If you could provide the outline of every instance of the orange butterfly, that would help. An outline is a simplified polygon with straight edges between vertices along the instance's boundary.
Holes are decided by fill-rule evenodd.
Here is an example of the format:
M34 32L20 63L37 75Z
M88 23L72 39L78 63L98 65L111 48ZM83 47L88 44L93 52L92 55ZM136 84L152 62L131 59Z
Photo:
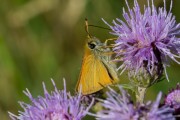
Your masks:
M111 49L107 48L106 41L105 43L101 43L98 39L89 35L85 48L85 53L83 59L82 66L78 82L76 88L77 91L82 93L84 95L91 94L96 92L104 88L105 87L114 83L117 83L118 79L118 76L115 67L115 65L111 63L110 65L111 56L109 54L105 54L111 51L109 50Z

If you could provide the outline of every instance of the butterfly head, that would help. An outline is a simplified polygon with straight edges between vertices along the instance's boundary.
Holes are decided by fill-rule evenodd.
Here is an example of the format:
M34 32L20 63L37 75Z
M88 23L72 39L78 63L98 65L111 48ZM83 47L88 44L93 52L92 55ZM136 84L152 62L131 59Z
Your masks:
M103 45L104 47L104 44L100 42L100 40L94 37L93 38L89 38L87 44L87 45L90 50L93 50L101 48Z

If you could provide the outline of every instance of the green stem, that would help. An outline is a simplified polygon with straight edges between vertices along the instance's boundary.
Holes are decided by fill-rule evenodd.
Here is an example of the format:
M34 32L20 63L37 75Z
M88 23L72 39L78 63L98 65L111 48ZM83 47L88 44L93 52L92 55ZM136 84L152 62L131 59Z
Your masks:
M142 87L137 87L136 98L136 102L138 102L142 104L144 101L144 97L146 92L146 88Z

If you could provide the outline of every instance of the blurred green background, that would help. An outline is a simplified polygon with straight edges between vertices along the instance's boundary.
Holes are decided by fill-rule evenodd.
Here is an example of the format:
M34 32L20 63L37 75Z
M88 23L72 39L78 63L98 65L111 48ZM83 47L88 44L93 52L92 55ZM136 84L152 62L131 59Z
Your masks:
M84 28L84 19L88 18L90 24L108 27L102 22L101 18L103 18L110 23L117 17L122 18L122 7L126 5L124 0L50 0L1 0L0 7L0 120L9 120L7 110L16 114L18 110L22 110L17 102L18 101L22 101L29 102L28 98L24 95L22 91L28 88L34 97L38 95L43 95L42 85L42 81L44 81L49 91L53 89L50 79L53 78L56 83L58 88L62 90L62 83L63 77L66 78L67 88L69 91L74 92L75 85L77 81L80 71L84 45L87 34ZM164 81L155 85L148 90L146 99L154 99L160 89L167 94L168 89L176 85L179 80L180 74L180 66L173 62L170 62L172 66L167 69L170 78L170 82ZM90 27L90 33L103 41L108 38L112 37L107 30ZM177 22L180 22L180 13L179 0L174 0L173 8L172 12L176 17ZM156 6L163 6L163 0L155 0ZM126 83L128 79L125 79L126 73L121 78L122 83ZM142 7L146 2L146 0L138 0ZM129 0L131 7L133 0ZM171 1L167 1L168 7L170 2Z

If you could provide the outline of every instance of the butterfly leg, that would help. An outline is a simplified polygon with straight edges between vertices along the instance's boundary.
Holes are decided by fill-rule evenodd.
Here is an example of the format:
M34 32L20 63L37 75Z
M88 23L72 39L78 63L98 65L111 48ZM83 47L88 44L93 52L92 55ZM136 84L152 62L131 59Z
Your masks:
M109 38L111 39L107 39L105 40L105 44L106 46L108 41L117 40L117 38Z

